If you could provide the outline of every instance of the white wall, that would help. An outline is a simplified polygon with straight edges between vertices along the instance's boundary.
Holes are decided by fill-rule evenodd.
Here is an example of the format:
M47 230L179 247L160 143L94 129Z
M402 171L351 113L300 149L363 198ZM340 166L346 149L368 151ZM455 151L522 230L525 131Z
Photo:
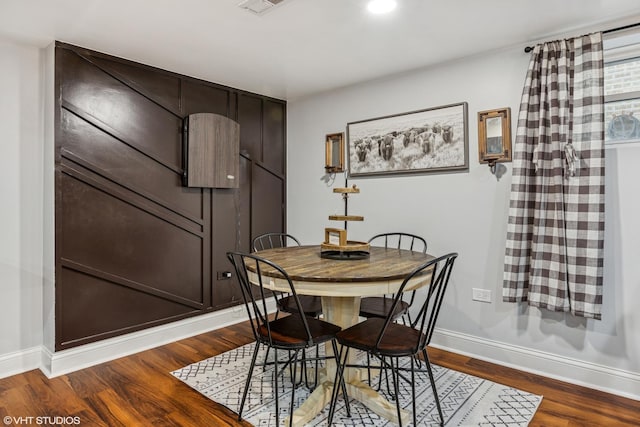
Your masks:
M0 144L0 235L0 371L9 372L30 366L29 349L38 348L42 343L43 221L43 153L42 140L43 130L42 109L41 54L39 49L20 45L0 40L0 128L2 132ZM12 367L3 365L11 354L20 354L21 357L11 359Z
M43 328L43 345L48 351L53 352L55 347L55 199L55 160L54 156L55 134L55 113L56 109L55 88L55 44L53 41L49 46L41 51L42 64L41 69L43 86L42 90L43 98L42 102L44 130L43 139L43 230L43 298L42 302Z
M469 171L460 173L349 179L361 188L361 193L349 199L349 214L365 215L365 222L349 224L349 239L364 240L378 232L405 231L425 236L432 255L455 251L460 253L441 316L435 343L468 354L579 383L590 384L598 388L640 398L640 342L637 338L640 327L640 264L637 260L640 237L640 205L637 188L640 145L607 149L605 273L603 321L586 320L501 301L502 273L512 165L506 163L506 173L498 181L487 166L479 164L477 150L477 111L511 106L513 135L529 57L518 47L343 89L288 103L288 231L307 243L321 243L324 227L337 225L326 218L330 214L343 212L342 201L323 180L325 134L344 131L348 122L466 101L469 107ZM491 289L493 300L490 304L471 301L473 287ZM338 176L332 186L344 186L344 176Z

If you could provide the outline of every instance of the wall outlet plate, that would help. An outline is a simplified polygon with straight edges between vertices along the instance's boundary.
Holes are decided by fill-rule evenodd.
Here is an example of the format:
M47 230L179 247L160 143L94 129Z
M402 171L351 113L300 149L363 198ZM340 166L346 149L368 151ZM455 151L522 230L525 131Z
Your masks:
M472 291L473 292L472 296L472 300L477 301L490 303L491 301L491 290L477 288L473 288Z

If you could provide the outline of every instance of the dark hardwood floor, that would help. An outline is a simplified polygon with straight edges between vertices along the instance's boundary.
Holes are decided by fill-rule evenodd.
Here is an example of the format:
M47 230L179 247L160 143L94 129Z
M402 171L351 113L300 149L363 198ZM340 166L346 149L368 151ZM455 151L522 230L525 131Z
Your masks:
M78 417L82 426L196 426L250 425L237 422L234 413L216 404L173 377L170 372L189 364L224 352L253 341L248 324L243 323L159 347L49 380L38 370L32 371L0 380L0 416L3 421L7 417ZM640 402L577 386L432 348L430 354L433 363L545 396L530 426L640 426Z

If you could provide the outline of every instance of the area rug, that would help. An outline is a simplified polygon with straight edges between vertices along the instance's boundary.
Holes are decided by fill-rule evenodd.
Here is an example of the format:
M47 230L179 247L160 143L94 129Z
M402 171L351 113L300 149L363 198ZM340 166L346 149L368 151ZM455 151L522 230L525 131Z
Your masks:
M435 365L432 366L446 426L528 426L542 399L540 396ZM177 378L212 400L227 407L237 413L255 345L250 344L187 366L171 373ZM265 367L256 366L242 417L255 426L276 427L275 398L273 391L273 364ZM418 373L416 377L416 402L417 422L419 426L439 426L439 418L427 374ZM347 416L341 398L333 421L335 426L391 426L395 424L373 413L358 401L350 400L351 417ZM280 424L288 417L291 395L291 381L287 375L284 380L279 380L279 396ZM408 385L401 388L400 398L401 406L411 412L411 391ZM307 426L326 426L329 405L323 411L307 424ZM295 394L297 407L306 399L310 392L304 384L297 386ZM261 348L257 361L264 361L265 349ZM389 398L383 386L380 392ZM271 350L269 357L274 356Z

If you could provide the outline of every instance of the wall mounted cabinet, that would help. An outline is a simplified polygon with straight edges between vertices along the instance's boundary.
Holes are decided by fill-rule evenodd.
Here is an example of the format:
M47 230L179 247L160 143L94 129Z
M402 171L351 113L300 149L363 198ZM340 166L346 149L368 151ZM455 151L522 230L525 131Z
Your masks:
M184 167L185 171L184 180L187 187L223 188L239 188L239 138L240 128L238 123L224 116L212 113L196 113L188 116L185 120L184 128L185 134Z

